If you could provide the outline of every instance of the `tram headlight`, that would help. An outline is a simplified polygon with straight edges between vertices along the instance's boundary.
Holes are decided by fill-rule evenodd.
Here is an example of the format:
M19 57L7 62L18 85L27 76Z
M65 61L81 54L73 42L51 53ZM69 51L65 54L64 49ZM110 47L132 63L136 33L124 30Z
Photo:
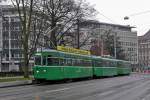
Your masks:
M36 72L39 73L38 69Z
M46 72L46 70L42 70L45 72Z

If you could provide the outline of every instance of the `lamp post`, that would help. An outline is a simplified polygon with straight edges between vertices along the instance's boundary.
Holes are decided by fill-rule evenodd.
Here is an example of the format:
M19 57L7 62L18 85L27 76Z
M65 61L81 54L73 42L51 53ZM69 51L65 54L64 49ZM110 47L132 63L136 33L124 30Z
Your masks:
M0 73L2 70L2 40L1 38L1 42L0 46L1 44L0 51ZM2 16L0 19L1 22L0 23L1 25L0 26L2 29L3 17L2 7L0 7L0 16ZM2 30L0 30L1 35L2 34Z
M114 55L116 59L117 57L117 47L116 49L117 45L116 41L117 43L116 39L117 33L115 31L114 38Z
M101 56L103 56L104 48L104 46L103 35L101 35ZM99 35L100 35L100 34L99 33Z
M77 19L77 49L81 48L80 47L80 25L79 27L80 23L79 25L80 21L78 17Z
M2 48L0 48L0 73L2 70Z

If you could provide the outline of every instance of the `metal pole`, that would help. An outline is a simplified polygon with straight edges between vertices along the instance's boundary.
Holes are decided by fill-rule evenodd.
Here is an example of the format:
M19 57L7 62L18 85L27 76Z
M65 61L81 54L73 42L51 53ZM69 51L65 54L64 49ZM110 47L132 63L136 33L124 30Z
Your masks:
M101 50L100 45L100 32L99 30L98 39L98 50ZM98 54L99 54L99 53L98 52Z
M114 39L114 53L115 59L117 57L116 52L116 36L117 34L115 32Z
M11 23L11 19L9 15L8 20L9 18L9 70L10 72L10 67L11 55L11 25L10 27Z
M101 33L101 29L99 29L99 36L98 34L99 38L99 49L100 47L100 42L101 42L101 56L103 56L104 45L103 42L103 35ZM101 40L101 41L100 41L100 40Z
M0 52L0 73L2 70L1 71L2 68L2 49Z
M1 26L0 24L1 30L0 29L1 37L2 37L3 24L2 26L3 21L3 17L2 7L0 7L0 16L2 16L0 19L1 19L1 24L0 22ZM1 41L0 54L0 73L2 70L2 38L1 38L0 42Z
M104 49L103 38L101 34L101 56L103 56L103 51Z
M80 39L79 34L80 30L79 23L79 19L77 19L77 49L81 48L80 47Z

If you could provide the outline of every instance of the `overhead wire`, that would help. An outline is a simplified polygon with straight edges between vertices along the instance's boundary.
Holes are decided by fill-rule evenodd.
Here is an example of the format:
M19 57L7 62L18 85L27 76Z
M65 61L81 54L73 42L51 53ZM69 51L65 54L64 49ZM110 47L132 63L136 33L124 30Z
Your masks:
M143 14L150 13L150 10L145 11L136 13L134 13L128 16L135 16Z
M101 12L97 12L108 20L112 22L112 23L116 23L117 25L117 22L106 16L102 13Z

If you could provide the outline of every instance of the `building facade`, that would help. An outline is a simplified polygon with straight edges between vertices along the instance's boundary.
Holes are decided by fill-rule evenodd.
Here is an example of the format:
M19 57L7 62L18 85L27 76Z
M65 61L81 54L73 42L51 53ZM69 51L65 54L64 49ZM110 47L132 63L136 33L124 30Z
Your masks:
M19 34L21 30L20 29L20 23L19 16L16 9L14 9L14 7L7 5L0 5L0 59L1 57L0 64L0 71L4 72L11 71L16 71L23 70L22 66L21 68L23 61L22 46L20 41L19 40L21 36ZM32 63L34 62L32 61L31 61Z
M89 41L88 41L89 43L86 44L89 44L84 46L81 48L89 50L90 49L92 44L90 43L91 41L96 38L101 40L103 39L102 35L105 34L106 31L110 31L115 37L119 37L119 42L121 43L121 47L123 48L126 60L130 61L133 64L137 64L138 62L138 40L137 33L136 31L132 31L132 27L133 29L134 27L127 26L114 24L99 22L100 21L87 20L89 21L84 21L81 23L81 27L80 30L82 33L90 35L89 37L90 37ZM83 36L86 37L86 36L87 35ZM101 47L100 43L99 44ZM104 48L104 43L103 46Z
M23 69L21 67L23 58L22 49L23 51L22 46L20 41L18 41L20 37L20 22L19 17L17 12L12 6L4 5L2 6L0 6L0 71L4 71L2 72L9 71L17 71L21 69L21 70ZM132 31L132 27L128 26L118 25L114 24L104 23L96 21L90 21L85 21L80 24L80 41L82 44L81 49L90 50L91 46L94 45L90 42L95 39L96 39L100 40L101 36L105 33L106 30L112 30L112 34L113 34L117 37L119 37L119 40L126 56L126 59L130 61L131 61L132 64L137 64L138 60L138 56L137 42L138 44L137 37L137 33ZM79 39L75 38L71 41L75 42L70 46L76 47L76 41ZM101 43L101 41L98 42L99 46L103 47ZM31 67L33 63L34 63L32 59L31 61ZM66 39L70 39L70 36L69 38ZM75 34L76 36L76 31Z
M150 65L150 31L148 31L145 35L141 36L138 37L138 47L139 51L138 49L139 53L138 52L139 59L139 66L140 68L145 67L149 67Z

